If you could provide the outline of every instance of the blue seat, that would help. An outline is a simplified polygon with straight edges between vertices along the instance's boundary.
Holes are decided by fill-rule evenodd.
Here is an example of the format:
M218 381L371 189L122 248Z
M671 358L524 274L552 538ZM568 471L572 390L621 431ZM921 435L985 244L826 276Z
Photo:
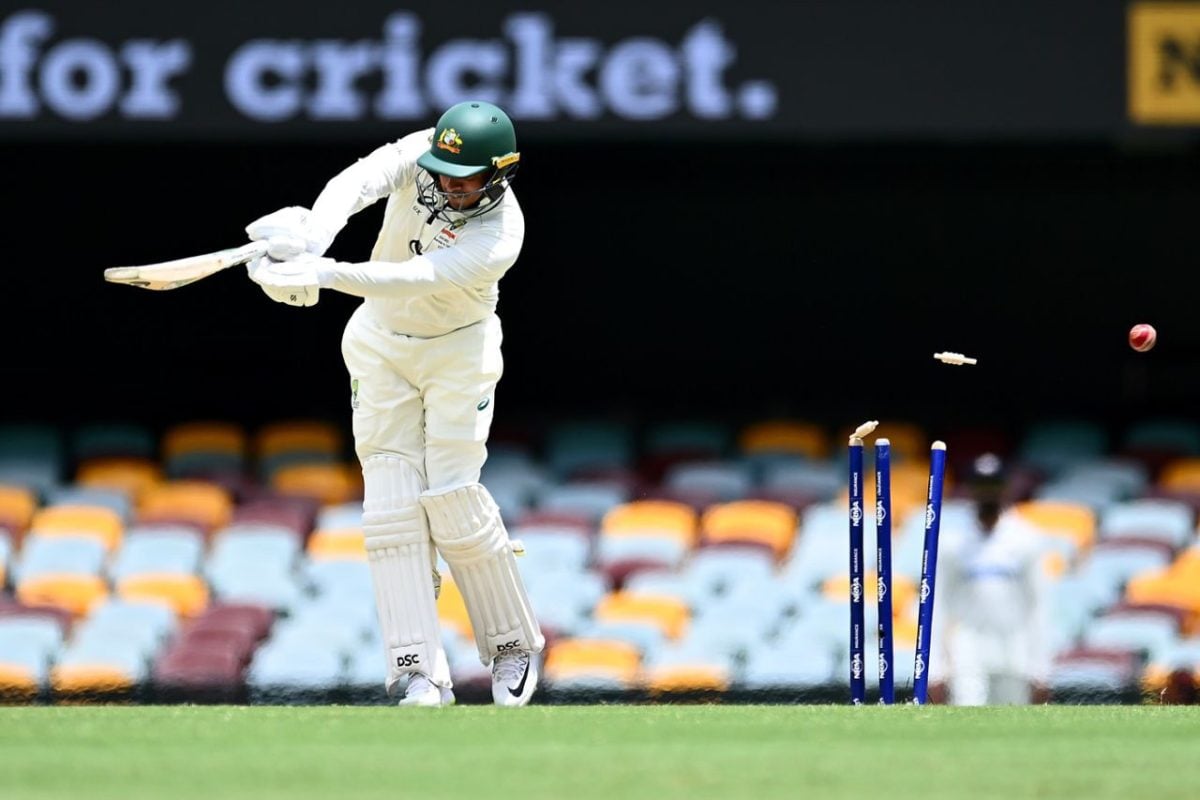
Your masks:
M666 569L678 569L683 563L688 552L687 544L676 539L650 535L613 535L601 536L596 540L595 561L598 567L605 569L624 562L641 562L647 565L653 565Z
M1175 621L1164 616L1139 615L1106 615L1091 620L1084 628L1082 642L1085 646L1092 648L1124 649L1143 652L1150 660L1157 660L1177 644L1179 637L1178 628Z
M1120 499L1126 499L1140 495L1150 484L1150 476L1148 468L1142 463L1131 459L1111 458L1078 463L1067 467L1059 476L1059 482L1084 484L1107 488Z
M255 653L246 673L246 680L252 699L285 697L294 692L327 691L340 687L344 680L346 668L346 658L343 653L329 648L313 647L312 642L305 640L294 640L277 642L267 641Z
M644 451L650 454L689 453L707 453L718 458L731 450L734 440L733 431L725 424L715 421L693 421L677 420L652 424L647 428L644 438Z
M1034 425L1027 431L1018 448L1018 462L1053 474L1063 469L1085 462L1100 459L1109 448L1109 437L1105 428L1095 421L1080 419L1061 419L1042 422Z
M90 575L100 575L106 558L105 546L100 540L90 537L66 535L45 535L33 533L26 536L16 560L12 566L14 584L44 574L59 573Z
M143 641L135 637L119 637L95 635L74 636L64 647L56 660L55 667L88 666L101 666L118 672L126 677L134 685L148 679L153 651L148 651Z
M282 526L263 524L236 524L216 532L212 539L206 565L211 574L248 562L252 563L265 571L289 571L295 568L301 553L301 543L291 530Z
M544 447L545 460L552 472L560 479L569 477L580 470L633 466L635 451L635 439L631 426L617 421L597 420L574 420L554 423L550 425L545 438Z
M76 630L76 636L83 630L93 635L138 637L156 647L166 642L178 631L179 621L171 607L163 603L126 601L108 598L93 608Z
M364 561L341 560L321 561L308 560L303 562L301 574L307 593L316 597L345 598L353 601L362 600L373 600L373 588L369 564Z
M541 511L583 515L597 524L610 509L629 500L629 490L617 484L598 482L596 483L576 483L556 485L547 487L542 491L538 499L536 509Z
M833 461L811 461L794 458L775 462L767 466L762 477L762 484L765 489L808 493L821 500L831 500L837 497L845 486L847 478L843 466Z
M362 527L362 501L349 502L322 506L318 511L315 523L315 530L358 529Z
M586 621L573 635L588 638L621 641L633 645L642 653L643 659L663 647L666 640L659 626L651 623L628 620L617 621L597 620Z
M47 617L21 616L8 618L0 618L0 663L7 663L9 658L21 653L34 652L44 662L43 666L48 665L65 642L62 628L59 623Z
M1157 546L1158 542L1148 541L1142 547L1135 541L1124 540L1119 542L1101 540L1084 558L1075 569L1075 573L1083 582L1100 584L1109 592L1119 594L1128 580L1138 574L1166 568L1172 562L1171 550Z
M609 590L603 577L592 571L581 573L556 573L539 576L531 575L526 587L535 615L542 624L553 629L561 634L572 633L589 619L597 603Z
M1173 418L1156 418L1140 420L1132 424L1126 432L1122 442L1124 448L1135 450L1150 450L1174 453L1184 456L1200 455L1200 422L1191 419Z
M1191 507L1182 502L1165 499L1140 499L1128 501L1111 506L1099 520L1099 538L1104 539L1119 537L1143 538L1164 542L1174 547L1180 547L1194 537L1194 519Z
M539 524L513 527L510 532L511 537L524 543L525 553L520 562L522 572L561 571L580 571L586 568L591 557L591 542L588 537L582 536L573 528Z
M684 462L675 464L669 467L663 479L664 485L671 491L710 497L716 502L726 502L746 498L754 487L754 479L750 466L740 461L708 461L706 462Z
M843 675L837 672L838 660L832 651L814 646L801 649L789 642L784 646L767 646L759 647L749 654L735 684L739 688L754 690L771 689L802 689L823 688L845 679Z
M77 463L88 459L116 457L141 458L153 459L157 454L158 444L153 431L142 424L130 422L98 422L85 424L77 428L70 436L70 455Z
M123 491L103 488L71 484L55 487L48 492L44 502L45 506L72 505L85 505L109 508L120 516L123 522L128 523L133 517L133 506L131 498Z
M743 585L750 585L772 582L776 571L773 555L759 548L740 548L732 547L704 548L692 554L682 571L691 579L707 587L709 593L716 595L731 592Z
M691 609L698 609L710 596L709 586L680 571L654 570L640 570L628 577L624 584L625 589L632 592L661 595L681 598Z
M204 543L201 534L191 528L181 528L177 532L133 529L128 533L109 568L110 578L115 582L134 575L150 573L198 574L204 558Z

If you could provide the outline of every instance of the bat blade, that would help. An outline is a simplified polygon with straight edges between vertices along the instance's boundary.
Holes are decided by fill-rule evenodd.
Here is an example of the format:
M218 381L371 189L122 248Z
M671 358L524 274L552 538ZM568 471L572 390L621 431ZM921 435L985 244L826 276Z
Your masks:
M148 265L116 267L104 269L104 278L108 282L133 286L156 291L172 290L192 283L228 268L245 263L266 254L267 246L265 242L252 242L240 247Z

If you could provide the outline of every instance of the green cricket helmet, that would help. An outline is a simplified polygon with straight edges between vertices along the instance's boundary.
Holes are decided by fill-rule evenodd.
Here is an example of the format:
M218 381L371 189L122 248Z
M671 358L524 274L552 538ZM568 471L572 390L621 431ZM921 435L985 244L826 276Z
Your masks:
M434 137L429 150L418 158L418 165L430 172L457 178L463 178L491 169L508 170L518 162L520 154L516 152L515 130L509 117L502 109L490 103L479 101L468 101L454 105L443 113L435 126Z
M429 150L420 156L417 163L424 171L417 176L418 201L429 210L432 216L450 222L456 222L485 213L502 197L514 175L519 161L513 125L506 113L495 105L481 101L467 101L453 106L444 113L438 121ZM471 192L448 192L442 189L437 175L461 178L482 174L487 175L482 188ZM449 215L452 210L459 215L456 220Z

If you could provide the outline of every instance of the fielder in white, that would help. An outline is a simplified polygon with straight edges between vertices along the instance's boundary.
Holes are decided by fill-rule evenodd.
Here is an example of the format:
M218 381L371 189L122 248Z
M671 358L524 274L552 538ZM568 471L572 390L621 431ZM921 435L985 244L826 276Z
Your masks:
M248 225L250 238L269 242L268 256L249 265L249 275L274 301L311 307L325 288L365 298L346 325L341 348L350 379L354 441L364 478L363 526L380 622L387 649L389 694L408 679L401 705L440 706L454 703L450 673L440 637L435 601L440 584L435 553L440 551L464 597L482 663L492 668L494 702L502 706L528 704L538 681L537 655L545 643L528 599L498 507L480 479L494 407L494 391L502 373L501 325L496 313L499 280L516 261L525 235L522 211L509 184L519 160L513 124L503 110L486 102L464 102L447 109L433 129L418 131L379 148L330 179L310 209L288 206ZM322 256L351 215L387 197L384 221L368 263L342 263Z
M933 659L931 679L938 685L936 695L946 695L952 705L1017 705L1046 701L1052 644L1045 563L1047 550L1044 536L1010 510L1002 509L1005 474L999 457L989 454L978 458L967 481L976 507L976 524L968 528L943 529L940 545L933 637L939 652Z

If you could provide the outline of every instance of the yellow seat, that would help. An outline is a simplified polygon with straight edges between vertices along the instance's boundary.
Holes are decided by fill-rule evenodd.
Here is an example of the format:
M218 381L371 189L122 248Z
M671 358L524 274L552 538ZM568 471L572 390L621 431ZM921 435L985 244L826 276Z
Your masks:
M6 528L12 535L14 548L19 546L21 540L28 528L37 508L38 502L35 494L30 488L5 485L0 485L0 528Z
M228 490L216 484L200 481L182 480L166 482L151 488L145 492L138 507L137 517L141 523L170 522L192 523L207 534L229 524L233 511L233 500Z
M644 686L653 694L667 694L679 692L723 692L728 689L730 682L728 671L719 667L708 665L671 665L645 669L642 674L641 680Z
M54 573L48 573L19 581L16 588L16 596L24 605L41 606L50 606L65 609L77 617L89 612L93 605L105 599L108 595L108 589L103 579L97 575Z
M345 530L317 530L309 537L306 547L307 554L313 561L346 560L364 561L366 556L362 529L347 529Z
M1087 505L1062 501L1040 500L1030 500L1017 503L1013 509L1028 522L1046 534L1065 538L1074 543L1076 552L1081 552L1089 548L1094 543L1096 536L1096 515Z
M346 503L362 496L361 470L357 466L346 464L302 463L279 468L273 473L270 480L272 487L281 493L309 497L329 505Z
M39 534L51 536L58 535L78 535L96 539L102 542L107 552L111 553L120 546L124 528L123 521L117 512L108 507L88 505L57 505L41 508L35 513L30 524L30 530Z
M1180 491L1200 492L1200 458L1191 457L1174 459L1166 463L1161 470L1158 481L1159 486L1166 489Z
M797 514L791 506L778 502L762 500L742 500L715 505L706 510L701 519L702 540L711 543L745 542L770 546L777 559L784 559L796 538Z
M239 425L233 423L216 421L193 421L172 426L162 436L162 448L164 459L169 460L186 454L199 452L222 453L241 456L245 454L247 449L247 436Z
M452 577L444 574L436 607L439 619L442 624L455 630L460 636L468 641L474 641L473 630L463 597Z
M1186 614L1182 634L1190 636L1200 633L1200 587L1191 576L1174 572L1170 568L1132 576L1127 582L1125 589L1125 602L1140 604L1160 604L1182 609Z
M600 527L601 535L608 536L637 535L658 535L681 542L690 547L696 542L698 515L690 505L670 500L638 500L617 505L608 511L602 518Z
M825 429L820 425L810 422L798 420L767 420L747 426L740 434L738 442L740 451L747 454L775 453L799 455L815 459L826 458L829 453L829 443Z
M323 453L335 458L341 455L344 444L344 435L336 425L325 421L313 420L297 420L272 423L260 429L255 437L254 448L256 456L260 459L269 459L283 454L296 452L311 453Z
M162 483L164 477L161 467L156 463L148 459L134 458L94 458L81 463L76 474L76 482L83 486L116 490L125 494L136 504L148 490Z
M26 666L21 664L4 663L3 654L0 654L0 703L12 703L16 704L32 702L36 699L40 689L39 681L37 675Z
M626 687L633 687L638 680L641 658L639 651L630 643L614 640L577 638L560 640L550 647L545 659L544 674L549 683L581 678L599 678L615 682Z
M179 616L187 618L196 617L208 608L210 597L210 593L206 583L200 576L190 574L164 573L153 572L130 575L119 581L116 586L116 593L121 599L132 602L153 602L167 605Z
M607 595L598 602L594 610L594 618L599 621L616 622L639 622L656 626L668 639L678 639L683 635L690 620L690 610L685 601L677 597L637 592L618 591Z
M902 611L917 600L919 596L917 581L903 575L893 574L891 590L894 619L898 617ZM848 573L828 577L820 586L823 597L835 602L850 603L850 579ZM866 602L876 602L877 573L873 570L865 571L863 592Z
M99 694L131 690L135 682L132 677L118 667L104 664L70 664L51 667L50 680L52 692L57 695Z

